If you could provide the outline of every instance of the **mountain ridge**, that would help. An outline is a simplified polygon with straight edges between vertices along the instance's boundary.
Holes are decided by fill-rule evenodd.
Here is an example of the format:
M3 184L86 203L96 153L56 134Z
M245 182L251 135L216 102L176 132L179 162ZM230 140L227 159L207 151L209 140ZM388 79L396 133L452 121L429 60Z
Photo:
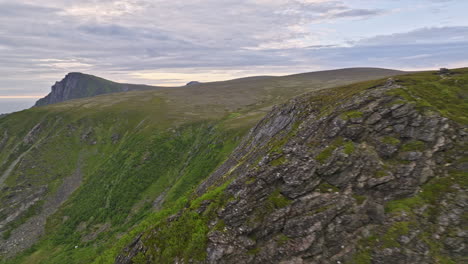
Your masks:
M35 107L58 103L70 100L91 97L105 94L121 92L135 91L172 89L184 87L185 86L168 87L137 84L120 83L112 81L93 75L77 72L70 72L61 81L57 81L52 87L50 93L36 102ZM203 83L195 81L191 82L186 85L191 87L195 85L202 88L206 86L229 83L260 81L264 81L277 78L288 79L304 78L323 79L330 79L330 74L334 75L337 77L348 74L393 75L403 74L404 72L396 70L377 68L347 68L340 69L312 72L288 75L284 76L252 76L223 81L209 82Z

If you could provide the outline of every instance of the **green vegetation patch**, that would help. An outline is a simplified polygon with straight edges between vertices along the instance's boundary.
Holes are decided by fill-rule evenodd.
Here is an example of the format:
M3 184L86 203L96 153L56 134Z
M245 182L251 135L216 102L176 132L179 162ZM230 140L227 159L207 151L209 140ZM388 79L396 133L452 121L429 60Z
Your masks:
M354 118L361 118L363 116L363 112L358 111L354 110L352 111L346 112L340 115L340 117L344 120L348 120Z
M169 222L165 219L155 224L154 231L148 231L144 239L144 244L150 249L145 254L158 263L170 263L177 257L187 262L190 260L197 261L203 261L206 257L206 252L207 234L209 230L208 223L216 217L216 211L226 203L229 198L224 192L225 188L229 185L229 181L224 184L209 191L200 197L191 202L189 208L183 210L182 214L174 220ZM196 211L200 206L203 201L210 201L208 206L201 215ZM224 229L224 222L218 222L217 229Z
M399 76L398 81L405 87L397 89L393 89L387 93L394 95L413 103L421 110L431 110L439 112L442 115L463 124L468 124L468 117L466 114L468 111L468 68L452 69L453 74L444 78L440 77L435 71L411 74Z
M396 146L396 145L400 144L401 141L398 139L394 137L388 136L387 136L382 139L382 141L383 143L392 145Z
M280 157L271 161L270 162L269 164L273 166L278 166L283 164L287 162L287 160L285 156L284 155Z
M354 142L350 141L346 141L344 144L344 153L348 155L352 154L355 150L355 147Z
M312 211L307 213L307 215L313 215L326 211L334 206L330 204L331 205L326 205Z
M380 178L384 177L388 175L388 172L384 170L377 170L374 174L374 178Z
M371 264L372 262L371 250L370 249L366 249L360 251L354 255L349 263L350 264Z
M344 143L344 141L342 137L338 137L340 138L335 139L332 143L316 156L315 159L321 163L325 163L328 158L331 157L332 154L335 149L343 145Z
M370 236L360 239L357 244L358 250L352 257L350 261L346 263L353 264L371 264L372 256L372 250L375 246L378 240L378 237L374 235L370 235Z
M364 91L384 84L386 80L384 79L380 79L378 80L374 80L356 83L351 84L334 88L321 90L316 92L310 99L311 103L316 109L320 110L320 116L325 116L335 109L340 104L345 100ZM351 115L359 115L355 113Z
M289 205L289 204L293 201L289 199L281 194L279 190L278 189L273 192L273 194L272 192L268 198L269 205L276 209L285 207Z
M401 151L407 152L408 151L422 151L426 148L426 144L425 143L421 141L415 140L416 141L411 141L402 145L401 147Z
M406 235L409 233L410 227L410 222L405 221L401 222L397 222L392 225L382 237L381 240L383 248L399 247L401 246L397 239L401 237L401 236Z
M277 241L280 246L283 245L289 241L290 239L289 237L281 233L282 234L278 235L276 239Z
M435 178L430 181L424 185L420 192L416 195L412 197L396 200L390 201L386 204L385 209L387 213L400 212L410 212L414 209L420 207L425 204L436 204L442 195L446 193L451 191L454 184L459 184L463 186L467 186L467 173L461 172L451 172L448 176L439 178Z
M353 197L360 206L367 198L366 196L354 194Z
M247 251L247 254L251 255L255 255L259 253L261 249L257 247L252 249L251 249Z
M330 193L339 192L339 188L337 188L337 187L325 182L324 182L317 186L316 190L319 192L324 193Z

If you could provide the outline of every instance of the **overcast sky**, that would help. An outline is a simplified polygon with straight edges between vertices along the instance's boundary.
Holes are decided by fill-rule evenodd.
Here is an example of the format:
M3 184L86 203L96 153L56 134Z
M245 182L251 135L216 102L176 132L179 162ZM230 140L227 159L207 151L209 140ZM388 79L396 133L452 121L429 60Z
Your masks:
M0 98L34 97L46 95L55 81L62 79L67 72L78 71L93 74L116 81L162 85L179 85L192 80L201 81L221 80L254 75L279 75L336 68L366 66L413 70L468 66L468 0L116 0L0 0Z

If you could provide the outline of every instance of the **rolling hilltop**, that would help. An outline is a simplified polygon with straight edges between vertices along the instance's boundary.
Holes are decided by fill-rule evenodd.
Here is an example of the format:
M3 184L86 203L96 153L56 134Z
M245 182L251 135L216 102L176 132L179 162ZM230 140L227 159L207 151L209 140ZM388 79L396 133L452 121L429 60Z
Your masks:
M72 74L54 86L53 91L34 108L4 116L0 121L0 253L4 263L198 263L280 263L306 263L334 261L397 263L402 257L404 261L459 261L463 256L459 253L461 220L458 204L462 203L466 185L463 156L466 149L467 69L460 69L444 75L434 72L397 76L388 83L386 78L404 73L385 69L357 68L275 77L248 78L170 88L118 84L89 75ZM450 230L440 223L430 221L450 214ZM439 240L431 241L428 234L437 229ZM343 246L338 241L353 241ZM415 207L427 208L418 213ZM402 246L410 248L402 254Z
M400 74L404 72L392 70L375 68L353 68L349 69L335 70L317 72L300 74L282 77L278 77L264 76L243 78L229 81L209 83L200 83L195 81L188 83L185 87L190 86L191 90L185 89L178 89L183 93L189 95L194 94L187 92L193 90L197 92L201 90L208 91L206 94L223 94L229 91L245 93L247 89L254 94L262 91L262 87L271 90L279 87L290 90L295 88L300 90L305 89L306 81L310 85L339 85L348 82L352 82L375 78ZM49 94L36 102L35 106L40 106L53 104L74 99L83 98L112 93L133 91L156 90L173 90L173 88L144 85L118 83L91 75L76 72L67 74L63 80L57 82L53 85ZM311 87L310 88L315 89L318 87ZM183 86L174 88L183 88Z

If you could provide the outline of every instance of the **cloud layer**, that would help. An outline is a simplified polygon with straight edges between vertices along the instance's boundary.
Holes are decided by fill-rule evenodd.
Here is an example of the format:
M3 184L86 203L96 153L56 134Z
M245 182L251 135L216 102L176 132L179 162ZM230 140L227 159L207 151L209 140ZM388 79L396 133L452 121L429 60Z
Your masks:
M25 95L46 93L52 83L70 71L82 71L121 81L155 84L177 85L192 80L206 81L239 77L249 75L282 74L331 68L362 66L414 69L468 65L468 22L459 10L468 6L460 1L402 1L384 0L380 1L330 0L88 0L45 0L40 2L29 0L0 0L0 91L0 95ZM432 19L422 23L429 12Z

